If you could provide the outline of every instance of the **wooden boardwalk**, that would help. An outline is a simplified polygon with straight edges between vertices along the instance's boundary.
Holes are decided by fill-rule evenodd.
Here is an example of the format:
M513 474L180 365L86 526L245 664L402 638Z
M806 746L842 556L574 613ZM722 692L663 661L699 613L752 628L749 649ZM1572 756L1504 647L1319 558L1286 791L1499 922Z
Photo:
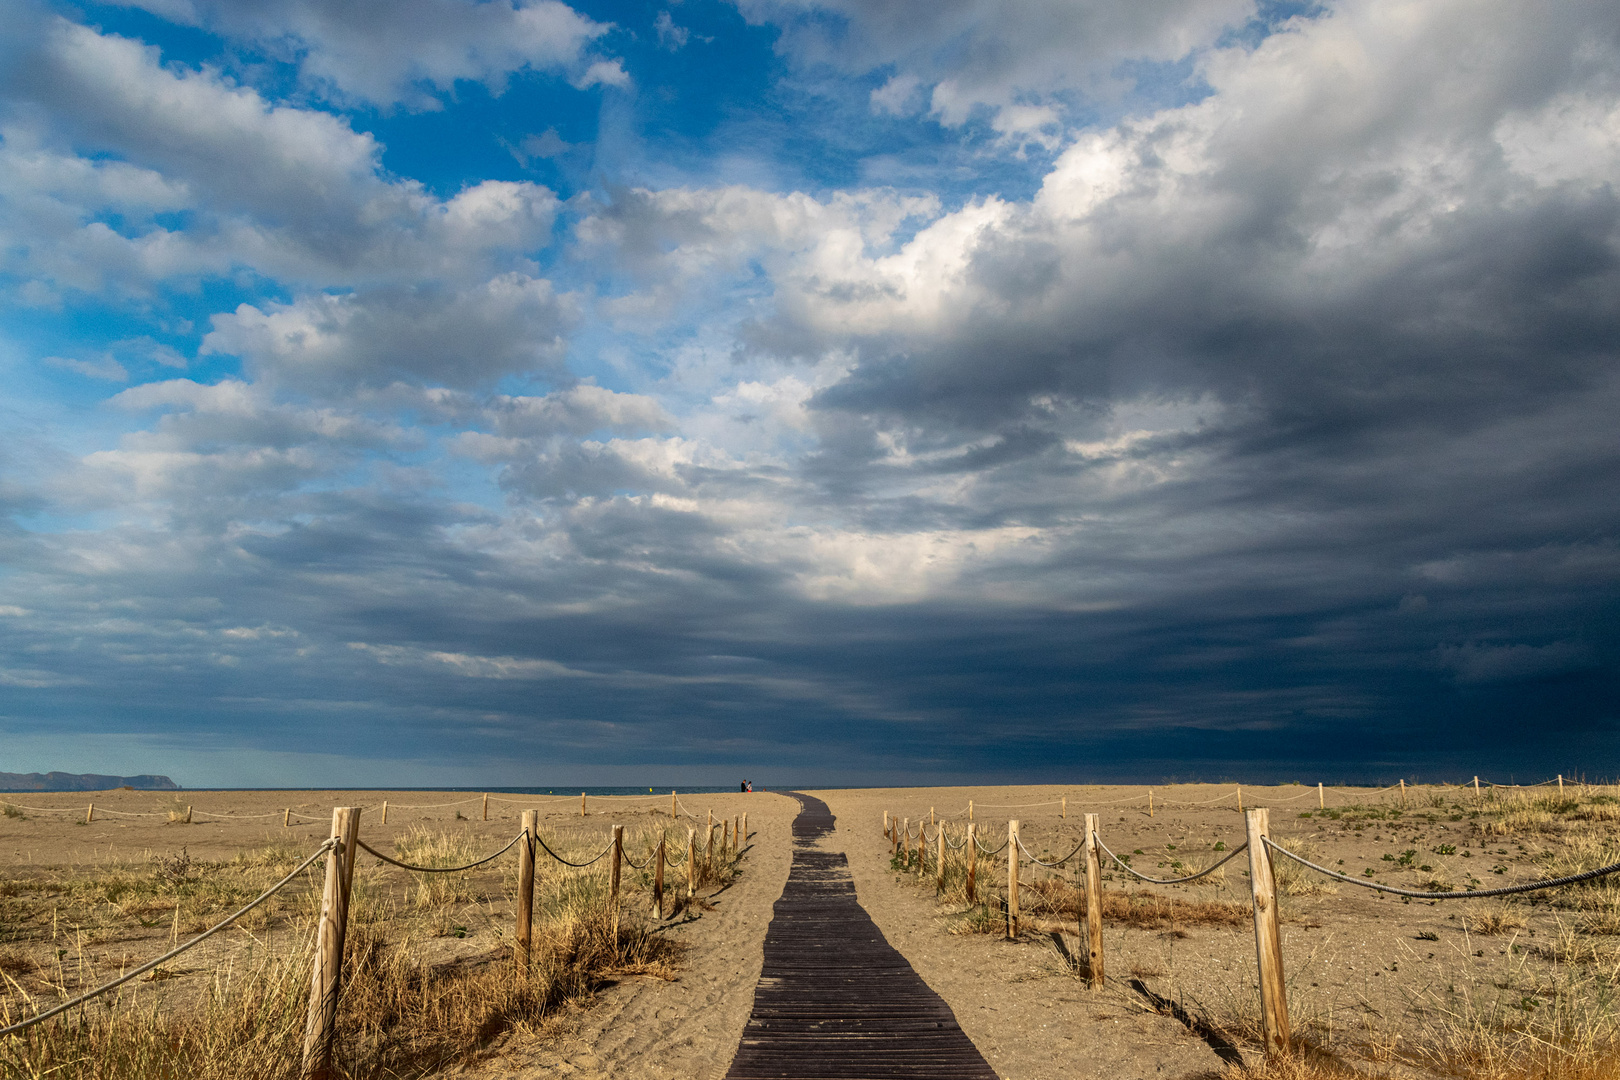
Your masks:
M812 843L831 832L834 818L823 801L795 793L803 808L793 823L794 849L789 877L766 934L762 975L756 989L753 1011L727 1077L737 1080L883 1080L887 1078L937 1078L941 1080L996 1080L995 1074L958 1025L951 1010L886 940L856 899L845 855L811 850Z

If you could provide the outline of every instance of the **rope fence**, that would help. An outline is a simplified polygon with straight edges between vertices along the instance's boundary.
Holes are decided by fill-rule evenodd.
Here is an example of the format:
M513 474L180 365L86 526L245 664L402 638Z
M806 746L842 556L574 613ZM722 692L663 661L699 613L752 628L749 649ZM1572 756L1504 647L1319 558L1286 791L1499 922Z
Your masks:
M1049 862L1038 857L1022 842L1019 819L1007 820L1007 839L993 849L980 839L971 801L962 840L953 844L944 821L937 821L933 808L913 833L910 819L884 813L884 833L898 869L923 876L932 851L937 890L945 889L948 852L961 850L967 903L977 905L978 860L1007 852L1006 935L1009 940L1019 937L1020 890L1035 887L1020 881L1020 863L1025 862L1056 871L1084 852L1084 907L1077 931L1087 938L1089 979L1093 989L1105 985L1102 931L1102 858L1136 880L1160 886L1184 885L1210 876L1241 855L1247 853L1250 901L1255 929L1262 1037L1268 1054L1289 1053L1291 1046L1273 857L1280 856L1333 880L1387 894L1433 902L1518 895L1586 883L1620 873L1620 862L1573 874L1495 888L1472 888L1460 891L1428 891L1403 888L1353 876L1322 866L1270 840L1269 806L1244 810L1246 838L1213 864L1180 877L1157 878L1138 871L1103 843L1098 813L1085 813L1083 837L1069 853ZM1067 798L1036 803L1012 804L1006 808L1062 805L1066 819ZM1211 805L1241 796L1241 789L1212 800L1181 805ZM1565 785L1562 776L1539 784L1510 786L1522 789ZM1289 803L1312 793L1324 796L1325 785L1276 802ZM1404 803L1407 793L1404 782L1368 794L1400 791ZM933 838L927 835L933 820Z
M1316 795L1321 810L1329 809L1328 796L1333 795L1349 800L1334 808L1355 804L1360 800L1397 794L1403 808L1407 808L1409 796L1417 793L1421 787L1438 788L1448 792L1470 792L1477 803L1497 791L1520 791L1555 786L1562 792L1566 785L1586 787L1586 781L1559 776L1531 784L1499 783L1475 777L1467 784L1408 784L1403 780L1382 788L1363 788L1316 784L1287 797L1268 791L1261 796L1270 806L1292 803ZM1151 787L1146 793L1107 800L1092 799L1083 793L1075 793L1073 797L1093 807L1116 807L1145 802L1150 818L1160 809L1184 809L1206 807L1233 802L1238 813L1244 812L1244 790L1242 784L1233 784L1231 791L1203 800L1168 800ZM965 819L974 822L978 811L1028 809L1058 806L1062 818L1066 819L1069 794L1050 799L1012 804L986 804L969 800L964 808L947 813L937 813L935 807L929 807L928 821Z
M342 983L343 948L356 854L363 851L384 863L411 873L462 873L488 865L517 847L519 855L515 952L521 970L528 971L532 956L532 921L536 849L571 869L588 867L611 855L608 902L617 921L622 863L641 871L653 866L652 916L661 921L665 916L665 871L670 864L667 832L661 831L649 854L639 864L625 852L623 825L613 825L609 843L591 859L579 863L558 854L539 832L539 811L531 809L521 812L522 829L502 847L475 860L456 866L416 865L383 853L360 838L358 828L364 807L334 807L331 835L287 874L246 905L188 941L106 983L16 1023L0 1028L0 1037L13 1036L119 988L219 934L275 896L325 854L327 863L314 950L302 1075L309 1080L329 1080L334 1074L332 1064L338 993ZM720 860L739 861L749 835L745 812L732 822L721 821ZM697 894L699 862L695 828L687 828L685 857L672 865L687 867L687 899ZM702 863L709 867L715 858L715 827L711 810ZM465 805L478 797L431 806ZM41 813L53 808L27 808ZM672 808L677 795L671 791Z
M92 802L79 806L33 806L9 800L0 792L0 807L27 813L77 815L82 812L86 823L93 823L97 815L124 818L165 818L173 824L194 824L194 818L206 818L224 822L260 820L282 817L284 826L319 824L323 818L301 812L306 808L328 804L306 802L263 813L242 813L204 810L187 803L182 810L178 803L180 792L171 793L176 802L173 807L154 811L131 811L114 809ZM441 810L482 803L482 821L490 820L489 805L493 802L499 804L534 805L537 801L551 805L573 801L571 795L505 796L486 793L455 800L423 804L391 803L387 800L359 806L366 811L382 810L382 823L386 824L389 810ZM589 799L608 800L608 811L627 803L640 803L663 800L661 794L589 796L587 792L580 792L580 817L588 816ZM670 817L685 816L695 821L704 820L680 803L676 791L670 791Z

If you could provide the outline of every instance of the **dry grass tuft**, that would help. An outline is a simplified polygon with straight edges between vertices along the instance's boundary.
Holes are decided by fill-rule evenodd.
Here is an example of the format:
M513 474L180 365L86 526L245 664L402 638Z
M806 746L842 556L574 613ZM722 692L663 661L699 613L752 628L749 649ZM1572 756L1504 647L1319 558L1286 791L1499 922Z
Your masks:
M626 975L673 979L680 947L648 926L639 877L626 873L618 911L609 907L606 860L582 872L543 859L537 868L532 968L518 971L507 934L490 916L511 876L495 866L482 873L403 876L362 855L354 884L337 1039L338 1073L347 1080L388 1080L429 1075L477 1061L511 1032L542 1030L559 1006ZM276 929L202 977L135 982L94 1005L0 1043L0 1076L45 1080L295 1080L300 1067L318 874L295 892L282 894L263 910ZM254 895L306 853L277 845L222 863L199 862L183 851L139 867L122 865L28 882L32 900L44 899L49 918L34 917L12 930L56 953L55 969L43 971L23 948L0 956L0 1024L21 1019L51 1001L96 984L106 975L75 968L70 950L56 948L54 905L111 933L154 906L161 914L140 924L166 931L176 904L205 906L239 890ZM488 852L486 846L464 837L419 831L402 838L395 850L420 865L459 865ZM461 934L488 927L490 943L469 953L426 944L449 927ZM582 834L549 842L567 857L588 857L601 847L602 836ZM648 829L626 839L636 861L654 849L658 835ZM737 871L717 858L704 875L718 881ZM684 896L684 871L665 877L672 894ZM394 903L391 887L406 883L404 906Z
M1516 907L1505 904L1482 904L1465 911L1462 916L1463 925L1469 932L1484 935L1500 935L1525 929L1528 922L1523 912Z

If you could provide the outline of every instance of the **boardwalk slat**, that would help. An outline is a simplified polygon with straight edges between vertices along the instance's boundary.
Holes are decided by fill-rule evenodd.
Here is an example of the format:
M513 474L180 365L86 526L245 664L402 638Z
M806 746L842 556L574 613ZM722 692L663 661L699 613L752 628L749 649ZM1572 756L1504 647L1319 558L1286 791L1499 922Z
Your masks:
M767 931L762 974L756 989L753 1011L726 1080L996 1080L995 1074L960 1028L952 1012L887 941L857 900L844 854L814 850L812 844L832 831L833 817L823 801L797 794L803 808L793 823L794 852L789 878Z

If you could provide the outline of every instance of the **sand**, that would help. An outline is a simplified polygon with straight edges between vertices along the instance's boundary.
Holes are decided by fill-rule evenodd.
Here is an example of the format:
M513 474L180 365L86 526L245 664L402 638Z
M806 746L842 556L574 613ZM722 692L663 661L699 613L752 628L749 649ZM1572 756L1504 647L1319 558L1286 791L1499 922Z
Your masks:
M882 814L964 822L969 798L986 842L998 844L1015 814L1030 850L1049 859L1078 841L1083 812L1099 812L1103 840L1149 875L1176 875L1171 860L1212 858L1216 843L1236 846L1244 834L1233 785L1157 788L1155 814L1147 815L1144 788L1079 786L819 791L839 820L824 846L847 853L860 901L889 940L954 1010L965 1032L1006 1080L1209 1076L1254 1051L1186 1020L1210 1017L1238 1027L1257 1007L1252 928L1197 924L1149 929L1105 926L1109 987L1092 992L1062 956L1083 951L1076 926L1028 920L1019 941L957 932L966 910L936 902L933 888L892 870ZM507 1037L470 1073L491 1077L722 1077L750 1011L766 927L788 871L794 802L779 794L683 796L686 810L728 817L747 809L752 833L738 881L711 899L712 908L660 931L689 946L676 979L627 978L582 1003L548 1036ZM1515 939L1468 934L1462 915L1480 902L1406 904L1346 885L1284 899L1283 945L1295 1023L1350 1049L1393 1037L1417 1040L1434 1007L1524 974L1543 960L1512 943L1551 940L1556 914L1532 909ZM266 843L318 844L338 803L391 803L387 827L375 808L366 810L361 832L373 845L414 826L462 830L493 847L511 837L523 797L493 799L488 823L476 797L410 792L116 793L14 796L18 806L72 808L73 817L28 810L29 819L0 818L0 854L17 882L55 869L144 862L184 846L195 858L222 859ZM1315 787L1245 788L1246 804L1273 806L1273 834L1284 846L1305 844L1329 864L1414 888L1433 878L1493 885L1540 877L1545 843L1481 835L1469 815L1471 792L1415 792L1402 819L1389 817L1396 795L1328 791L1328 805L1369 804L1376 811L1330 821L1318 812ZM545 827L604 834L612 823L668 821L668 795L637 800L594 799L582 820L577 797L540 802ZM1106 872L1104 888L1244 904L1248 893L1244 855L1215 884L1154 888ZM162 949L167 929L135 930L88 951L91 966L109 971ZM506 914L492 909L461 936L433 943L443 954L490 952L509 931ZM193 825L169 823L168 810L193 806ZM280 812L289 805L302 811L301 824L284 829ZM81 825L84 805L95 801L98 819ZM222 956L217 950L193 963L199 971ZM998 859L981 881L1006 874ZM1067 817L1051 802L1067 796Z

